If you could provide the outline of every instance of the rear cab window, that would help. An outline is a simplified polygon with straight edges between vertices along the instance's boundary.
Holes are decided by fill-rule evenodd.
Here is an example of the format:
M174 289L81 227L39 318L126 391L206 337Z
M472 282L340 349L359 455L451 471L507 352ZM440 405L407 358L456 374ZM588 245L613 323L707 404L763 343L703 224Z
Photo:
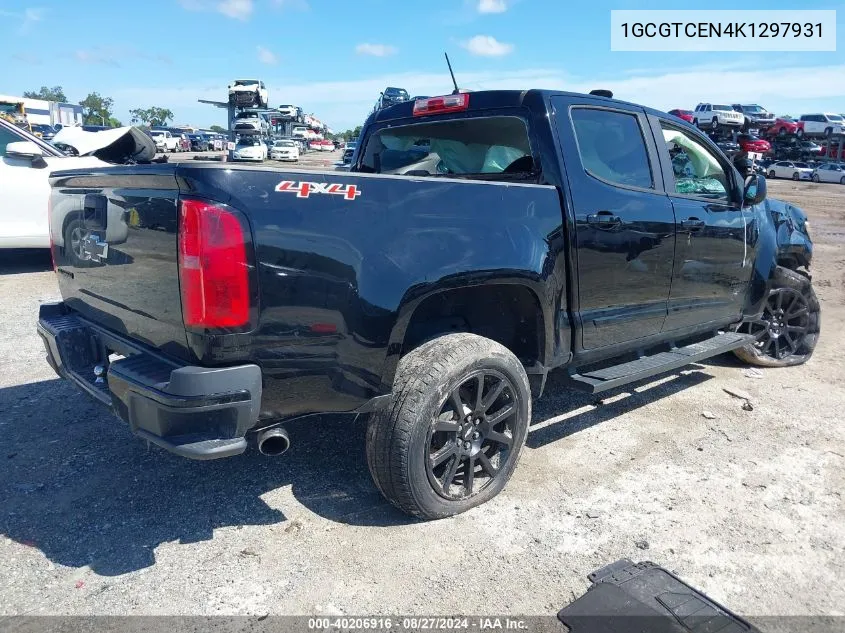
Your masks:
M570 111L582 166L591 176L616 185L646 189L652 189L654 185L652 172L643 133L636 114L613 110L576 106Z
M460 178L484 180L537 181L538 170L533 157L528 127L524 119L517 115L503 114L497 115L433 120L394 124L374 131L368 138L360 160L358 171L369 173Z

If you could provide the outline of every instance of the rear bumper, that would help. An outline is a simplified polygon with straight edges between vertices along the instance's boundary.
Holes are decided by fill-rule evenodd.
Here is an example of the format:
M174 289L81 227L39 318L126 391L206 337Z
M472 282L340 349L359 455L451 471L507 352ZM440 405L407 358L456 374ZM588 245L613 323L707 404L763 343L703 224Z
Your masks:
M213 368L180 365L153 352L126 338L105 330L67 310L63 303L41 305L37 327L47 352L47 360L60 377L70 380L92 397L109 407L129 425L134 434L181 456L193 459L214 459L240 454L247 448L246 433L257 423L263 386L260 367L250 364L233 367ZM124 357L108 362L113 353Z

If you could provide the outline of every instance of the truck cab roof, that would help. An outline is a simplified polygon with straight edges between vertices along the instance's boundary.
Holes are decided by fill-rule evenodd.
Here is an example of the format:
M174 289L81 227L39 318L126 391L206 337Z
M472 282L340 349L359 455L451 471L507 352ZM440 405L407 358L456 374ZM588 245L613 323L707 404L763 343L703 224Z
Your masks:
M491 109L524 106L540 98L544 102L550 97L556 95L573 96L592 101L598 100L642 108L653 114L664 114L658 111L641 105L603 96L555 90L531 89L527 90L495 90L464 92L469 95L469 101L468 112ZM414 99L405 102L389 106L374 112L370 118L371 123L413 117Z

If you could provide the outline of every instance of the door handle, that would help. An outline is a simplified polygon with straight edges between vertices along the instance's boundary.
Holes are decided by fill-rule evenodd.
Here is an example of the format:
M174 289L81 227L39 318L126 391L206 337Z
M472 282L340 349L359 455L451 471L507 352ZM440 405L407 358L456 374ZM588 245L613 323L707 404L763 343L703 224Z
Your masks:
M705 227L705 222L698 218L692 217L685 220L681 221L681 228L692 232L699 231Z
M619 226L623 223L620 217L612 214L610 211L599 211L598 213L589 215L587 217L587 223L592 226L595 226L599 228L614 228Z

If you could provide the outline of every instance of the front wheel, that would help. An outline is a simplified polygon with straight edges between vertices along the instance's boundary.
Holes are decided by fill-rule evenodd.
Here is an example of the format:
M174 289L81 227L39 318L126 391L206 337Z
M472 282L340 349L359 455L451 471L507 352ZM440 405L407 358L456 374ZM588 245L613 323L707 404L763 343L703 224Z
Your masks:
M711 129L713 130L717 130L718 128L718 118L714 117L711 122Z
M770 170L768 176L770 179L774 179L776 176L776 174L774 170Z
M754 343L738 349L734 353L740 359L750 364L765 367L783 367L803 364L812 356L820 331L820 305L809 279L804 275L783 267L777 267L769 294L760 319L743 323L737 331L754 335L757 339Z
M499 493L512 475L527 434L531 413L530 389L526 373L521 363L508 349L490 339L467 333L456 333L439 337L422 345L402 358L395 377L392 402L371 416L367 433L367 463L376 486L391 503L408 514L425 519L443 518L463 512L487 501Z
M840 184L845 185L845 176L844 176L840 178Z
M804 130L802 128L798 128L796 131L796 135L798 139L803 138L804 134Z
M818 174L814 174L812 177L812 179L815 183L819 183L820 181Z
M798 172L794 172L796 173L793 173L792 178L793 181L796 181L800 180L800 175Z

